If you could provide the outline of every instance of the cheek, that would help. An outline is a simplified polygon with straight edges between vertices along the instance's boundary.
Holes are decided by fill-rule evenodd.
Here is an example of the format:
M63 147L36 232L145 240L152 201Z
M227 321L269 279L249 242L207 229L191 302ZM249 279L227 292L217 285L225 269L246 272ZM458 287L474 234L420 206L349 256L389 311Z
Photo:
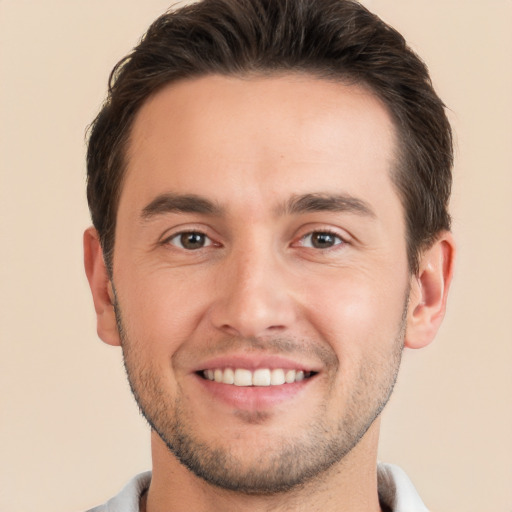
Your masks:
M383 350L392 346L400 329L406 297L406 284L399 286L397 282L393 283L366 275L350 272L343 276L341 271L337 279L331 277L323 282L317 280L309 285L308 301L309 321L325 340L329 342L342 358L359 358L364 356L366 352Z
M201 316L201 298L196 285L189 280L177 279L165 273L150 272L138 275L134 271L130 278L121 275L119 281L123 283L122 289L117 290L119 302L122 308L123 320L127 333L133 340L144 344L147 351L153 353L163 351L176 350L190 335Z
M338 360L338 370L333 377L331 391L337 398L340 407L344 407L358 396L357 400L371 401L370 396L378 395L376 388L387 390L393 379L402 349L402 321L404 314L405 294L400 293L396 286L389 289L394 291L392 296L370 285L364 286L360 283L352 288L347 281L346 285L323 295L322 299L316 303L314 327L323 340L330 345Z

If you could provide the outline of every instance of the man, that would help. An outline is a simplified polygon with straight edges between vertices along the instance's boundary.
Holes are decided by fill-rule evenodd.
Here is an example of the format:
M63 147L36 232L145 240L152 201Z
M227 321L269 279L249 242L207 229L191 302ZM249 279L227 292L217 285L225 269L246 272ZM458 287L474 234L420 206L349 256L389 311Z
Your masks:
M425 511L425 507L401 469L376 462L380 414L392 391L404 346L417 349L431 342L443 317L454 255L448 211L452 158L451 134L442 103L433 90L425 67L399 34L357 3L347 0L206 0L162 16L151 27L137 48L114 69L107 101L91 128L88 156L88 198L94 225L84 235L85 263L97 315L98 334L107 344L121 345L131 389L152 430L152 472L136 477L117 497L95 511L361 511Z

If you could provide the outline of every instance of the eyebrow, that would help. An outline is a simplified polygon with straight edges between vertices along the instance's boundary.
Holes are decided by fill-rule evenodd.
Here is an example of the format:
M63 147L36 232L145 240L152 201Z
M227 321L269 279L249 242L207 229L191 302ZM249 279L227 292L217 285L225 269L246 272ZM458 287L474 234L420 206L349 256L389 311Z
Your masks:
M289 200L276 208L276 215L295 215L316 212L343 212L352 213L373 218L377 217L369 204L362 200L346 194L312 193L294 196ZM195 213L218 216L222 216L225 211L221 206L203 197L192 194L181 195L181 194L166 193L158 196L142 209L141 216L142 220L147 221L157 216L169 213Z
M208 199L192 194L183 195L179 194L166 193L158 196L142 209L141 218L146 221L156 216L168 213L173 213L177 212L184 213L195 213L221 216L224 209Z
M295 214L300 214L312 212L321 212L325 211L334 212L343 212L352 213L373 218L377 217L375 213L368 203L362 200L346 194L334 194L314 193L294 196L283 206L278 209L278 213Z

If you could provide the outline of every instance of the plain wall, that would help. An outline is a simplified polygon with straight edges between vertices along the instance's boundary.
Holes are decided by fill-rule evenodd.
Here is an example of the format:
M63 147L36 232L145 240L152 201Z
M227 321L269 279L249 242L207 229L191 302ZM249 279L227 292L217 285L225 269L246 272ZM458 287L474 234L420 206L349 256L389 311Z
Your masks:
M90 223L85 198L84 132L103 100L109 70L136 42L152 20L169 6L164 0L0 0L0 485L0 510L12 512L69 512L83 510L109 498L135 473L150 468L149 432L132 399L125 379L119 350L102 344L96 336L94 312L82 266L81 233ZM436 512L512 511L512 71L512 1L506 0L369 0L364 3L401 31L429 65L435 86L447 105L456 134L457 154L452 210L459 249L456 273L445 322L433 346L416 352L407 352L395 394L384 414L380 458L401 465L409 474L425 501Z

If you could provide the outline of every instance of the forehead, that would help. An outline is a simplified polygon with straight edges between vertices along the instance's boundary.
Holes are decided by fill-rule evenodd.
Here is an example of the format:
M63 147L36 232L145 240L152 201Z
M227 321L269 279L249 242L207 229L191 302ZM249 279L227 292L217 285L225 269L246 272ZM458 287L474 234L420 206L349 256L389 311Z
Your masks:
M270 77L239 77L209 76L171 84L147 100L140 110L134 122L127 152L127 168L120 206L144 200L149 201L162 192L215 196L216 201L230 205L248 205L247 198L248 193L264 198L300 194L315 192L345 192L351 194L384 187L393 193L390 176L395 158L395 131L388 111L379 99L366 88L296 74Z

